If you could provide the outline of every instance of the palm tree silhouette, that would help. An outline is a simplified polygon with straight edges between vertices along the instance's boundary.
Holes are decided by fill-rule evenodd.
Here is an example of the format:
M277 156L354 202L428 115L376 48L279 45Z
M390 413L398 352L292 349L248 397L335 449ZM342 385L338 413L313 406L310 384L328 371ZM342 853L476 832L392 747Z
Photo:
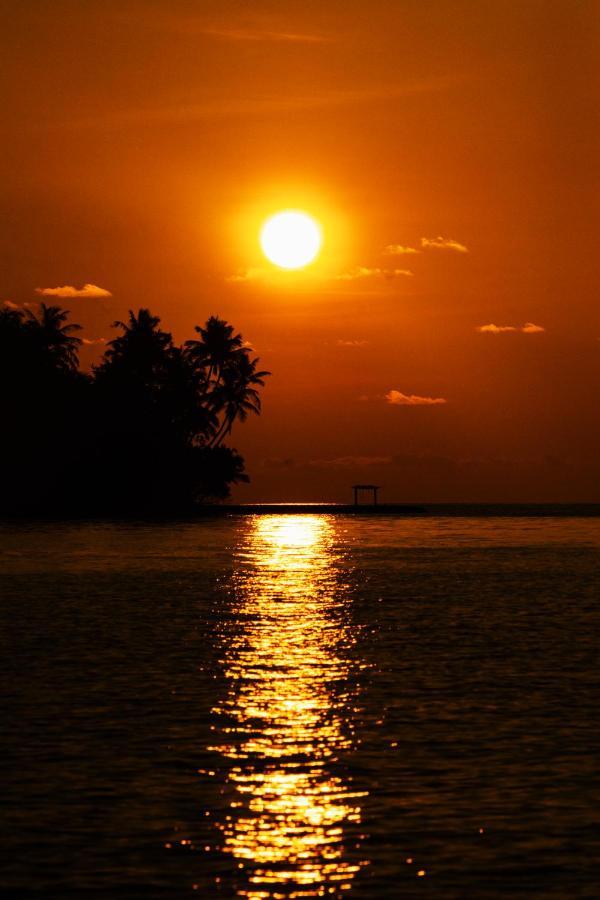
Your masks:
M129 310L129 316L126 322L119 320L113 322L113 327L123 328L123 333L110 342L98 370L118 370L146 383L151 381L164 364L172 349L172 335L160 328L160 318L151 314L149 309L141 308L136 315L133 310Z
M225 412L223 421L210 446L217 447L231 430L236 417L240 422L246 421L249 413L260 414L261 410L261 402L257 387L264 386L264 378L271 374L268 370L257 371L259 358L251 359L246 351L242 351L231 363L222 370L223 382L219 390L222 400L222 406Z
M43 302L37 314L30 309L25 309L26 328L33 341L34 349L46 356L53 365L59 370L72 372L78 369L78 349L82 342L80 338L73 336L73 332L81 330L81 326L77 324L64 324L68 318L69 312L56 306L47 306Z
M109 343L101 360L88 375L78 369L79 325L67 323L68 311L42 303L37 311L0 307L0 375L11 388L0 393L0 418L5 426L4 439L0 444L0 509L117 512L191 511L198 503L228 498L232 484L248 481L241 455L223 443L236 421L244 422L250 413L261 413L259 390L267 376L233 327L215 315L196 330L198 338L178 347L149 309L130 310L127 320L114 322L120 333ZM35 465L41 457L45 467Z
M8 333L9 328L14 332L20 328L22 324L23 312L20 308L15 308L5 305L0 308L0 327L3 333Z
M210 316L204 327L195 325L195 331L200 334L201 339L189 340L185 342L186 353L192 361L194 365L205 372L207 389L213 381L217 386L222 379L222 374L226 366L234 362L237 357L244 352L241 334L234 333L234 328L225 321L217 316Z

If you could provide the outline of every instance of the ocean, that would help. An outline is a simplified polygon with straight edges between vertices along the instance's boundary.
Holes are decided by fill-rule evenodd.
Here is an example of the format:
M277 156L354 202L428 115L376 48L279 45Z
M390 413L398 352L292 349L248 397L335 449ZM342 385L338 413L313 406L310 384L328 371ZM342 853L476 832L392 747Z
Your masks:
M598 603L600 596L600 517L532 514L477 515L442 509L423 517L329 515L316 510L302 515L238 515L184 522L6 522L0 525L2 639L3 887L10 898L293 898L400 898L600 897L598 808Z

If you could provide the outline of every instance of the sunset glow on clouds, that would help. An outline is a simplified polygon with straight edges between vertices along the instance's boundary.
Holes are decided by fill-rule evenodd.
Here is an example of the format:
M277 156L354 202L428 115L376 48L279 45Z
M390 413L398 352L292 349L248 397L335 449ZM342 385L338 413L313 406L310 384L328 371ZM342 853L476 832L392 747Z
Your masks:
M466 246L453 239L447 239L439 236L435 238L421 238L421 247L425 249L430 248L447 250L451 250L460 253L468 253L469 251Z
M421 254L422 250L412 247L399 244L390 244L385 247L383 251L385 255L414 255Z
M34 311L39 309L39 303L24 302L20 304L15 303L9 300L3 302L3 306L8 309L15 310L29 310Z
M363 266L359 266L347 272L336 276L337 280L348 281L370 278L376 278L391 279L400 276L412 277L414 273L406 269L384 269L377 267L372 268Z
M449 250L464 254L469 252L467 246L453 239L449 239L439 236L435 238L429 238L423 237L419 240L421 249L414 247L401 244L387 244L382 253L386 255L398 256L403 255L415 255L423 253L426 249L434 249Z
M533 334L545 332L545 328L544 327L531 322L527 322L522 326L513 326L509 325L499 326L492 323L480 326L477 326L476 330L481 333L499 334L504 333L513 333L518 332L526 334Z
M77 288L71 285L67 285L54 288L36 288L36 293L42 296L49 297L55 297L63 299L80 298L84 299L89 298L107 298L112 296L111 292L94 284L87 283L81 288Z
M385 395L385 399L390 405L407 406L427 406L442 405L447 403L446 398L438 398L413 395L407 395L397 390L391 390Z

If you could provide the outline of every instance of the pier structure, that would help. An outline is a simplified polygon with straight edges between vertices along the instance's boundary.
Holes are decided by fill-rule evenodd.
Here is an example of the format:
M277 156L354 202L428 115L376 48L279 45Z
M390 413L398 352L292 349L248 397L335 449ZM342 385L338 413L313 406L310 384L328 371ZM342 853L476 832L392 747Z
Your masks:
M359 506L359 498L361 492L372 492L372 503L375 507L378 503L378 492L381 486L370 484L357 484L352 486L354 494L354 505Z

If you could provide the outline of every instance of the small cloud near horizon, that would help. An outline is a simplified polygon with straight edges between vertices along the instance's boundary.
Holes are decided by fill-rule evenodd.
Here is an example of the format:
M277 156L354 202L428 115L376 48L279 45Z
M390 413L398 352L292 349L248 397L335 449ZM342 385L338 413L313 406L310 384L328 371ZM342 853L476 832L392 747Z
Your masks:
M3 306L8 309L15 310L21 310L25 309L32 310L39 310L40 304L36 302L25 302L21 304L14 303L13 301L7 300L3 302Z
M413 247L396 244L389 244L384 249L383 253L386 255L413 255L422 254L422 250Z
M225 281L231 283L241 283L259 279L264 276L265 272L263 269L256 267L254 268L249 268L232 275L225 277Z
M319 458L307 461L307 466L315 468L342 468L361 467L377 465L389 465L392 461L392 456L347 456L330 459Z
M428 238L422 237L420 242L423 249L431 248L452 250L459 253L468 253L469 251L465 245L453 239L447 239L441 236L434 238Z
M267 457L261 461L261 465L267 468L278 469L288 469L293 468L297 465L293 458Z
M112 296L111 292L99 286L89 283L85 283L81 289L70 285L61 286L54 288L36 288L35 292L39 295L47 297L56 297L64 299L79 298L87 299L88 298L106 298Z
M475 327L477 332L482 333L497 334L506 333L513 333L517 332L525 334L533 334L546 332L544 327L531 322L527 322L522 326L514 326L510 325L500 326L492 323Z
M107 343L107 339L105 338L90 339L86 338L81 339L83 345L89 346L102 345Z
M416 395L407 395L397 390L391 390L385 395L384 399L391 405L411 406L429 406L446 404L447 400L444 398L425 397Z
M358 280L371 277L389 280L399 276L413 277L413 272L406 269L383 269L378 267L372 268L360 266L348 272L336 276L336 279L345 281Z
M356 348L363 347L369 344L369 341L365 340L351 340L338 339L335 344L340 347Z

